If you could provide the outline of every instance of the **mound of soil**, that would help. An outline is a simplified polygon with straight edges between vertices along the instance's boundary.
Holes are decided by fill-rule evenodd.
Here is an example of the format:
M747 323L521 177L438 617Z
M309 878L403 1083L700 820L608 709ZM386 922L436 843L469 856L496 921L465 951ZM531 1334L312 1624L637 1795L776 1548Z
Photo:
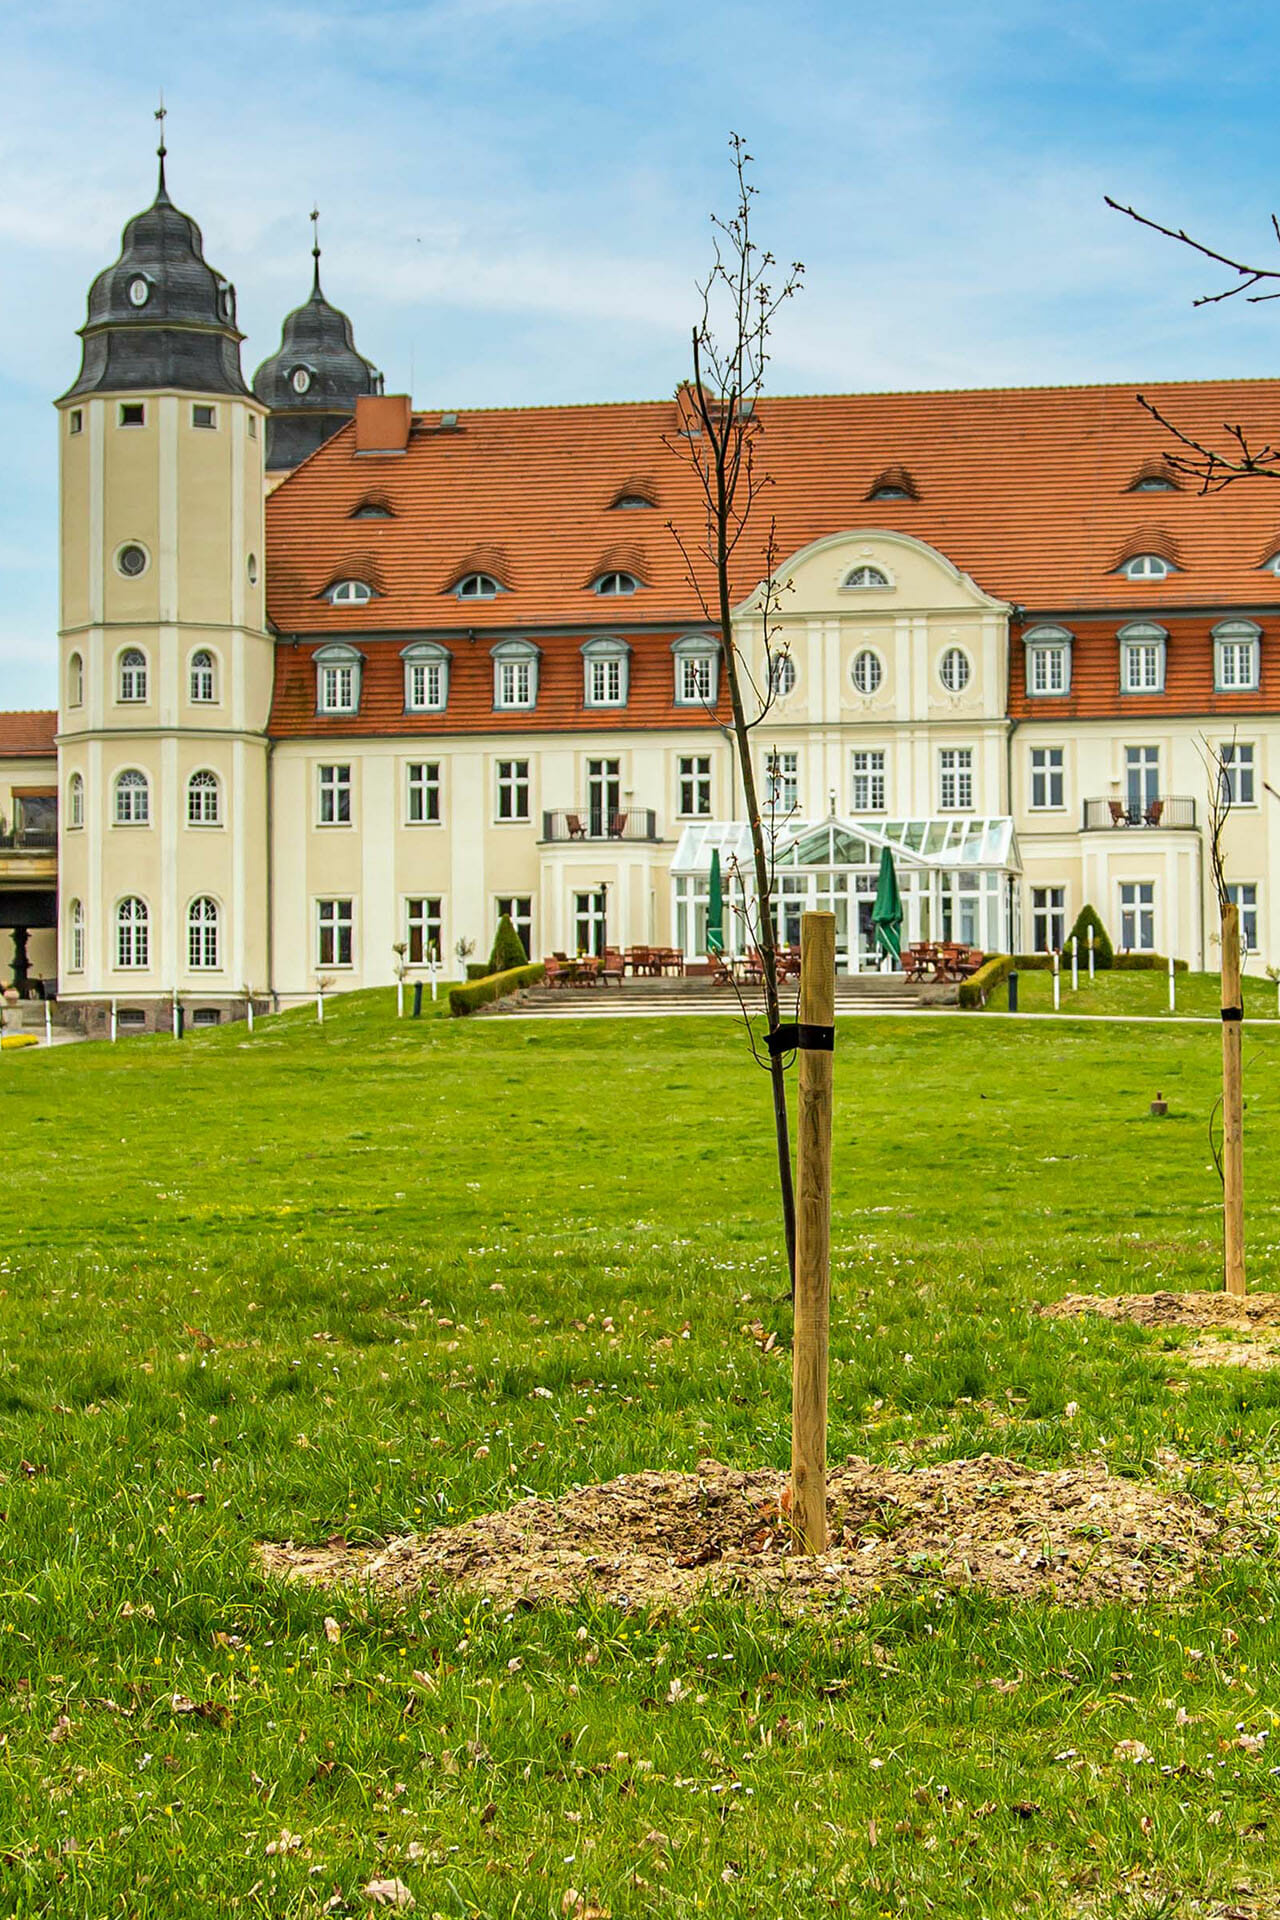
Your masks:
M1176 1294L1168 1291L1145 1295L1106 1296L1071 1294L1040 1309L1046 1316L1058 1318L1077 1317L1088 1314L1147 1327L1230 1328L1250 1329L1280 1326L1280 1295L1258 1293L1239 1298L1221 1292Z
M1190 1583L1202 1562L1247 1549L1244 1533L1177 1488L1115 1479L1099 1464L1040 1472L1013 1461L986 1456L901 1472L855 1459L828 1475L830 1550L821 1557L795 1553L780 1505L786 1482L773 1471L739 1473L705 1461L697 1474L640 1473L572 1491L557 1500L528 1498L502 1511L394 1541L381 1551L360 1557L337 1540L326 1547L265 1546L260 1561L271 1574L330 1582L361 1578L392 1595L459 1587L483 1593L499 1604L566 1602L585 1589L616 1604L686 1603L711 1591L800 1605L846 1596L855 1600L897 1584L972 1587L1005 1597L1033 1596L1073 1604L1166 1597Z

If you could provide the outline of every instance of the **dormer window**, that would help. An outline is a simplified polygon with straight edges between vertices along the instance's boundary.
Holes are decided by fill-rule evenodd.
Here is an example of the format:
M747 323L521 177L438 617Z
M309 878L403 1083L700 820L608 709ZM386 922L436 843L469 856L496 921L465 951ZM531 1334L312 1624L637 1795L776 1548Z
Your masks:
M1178 490L1174 482L1168 475L1156 473L1142 475L1134 484L1131 491L1142 493L1170 493Z
M447 707L450 658L448 650L437 643L423 641L414 643L401 650L405 676L404 703L407 712L441 712Z
M610 571L600 575L592 584L592 591L601 596L618 596L635 594L641 584L634 574L622 571Z
M360 502L352 511L350 518L368 520L386 520L395 516L385 501L370 496Z
M358 710L360 701L362 656L356 649L342 644L322 647L313 655L317 678L317 711L327 715L355 714Z
M882 469L872 481L866 496L869 501L902 501L919 499L918 490L912 475L902 465L894 464Z
M654 501L642 494L634 492L628 492L619 495L611 502L611 510L634 510L653 509L655 505Z
M1046 625L1031 628L1023 635L1026 655L1026 685L1028 696L1039 697L1066 695L1070 691L1072 634L1064 628Z
M473 572L465 575L458 581L454 590L459 599L492 599L502 591L500 584L493 576L480 572Z
M348 579L332 584L325 595L331 605L336 606L364 605L369 603L374 596L373 590L365 581Z
M1124 577L1132 581L1157 581L1168 577L1175 569L1170 561L1155 553L1143 553L1134 556L1124 562L1119 570Z
M538 687L539 650L531 641L509 640L500 643L491 650L494 667L494 708L500 710L527 710L536 707Z
M1280 550L1276 550L1264 563L1264 569L1276 574L1280 575Z
M907 500L912 497L905 488L895 485L887 484L875 487L868 496L871 501L880 502L890 502Z
M1131 623L1120 629L1117 637L1120 647L1120 683L1122 692L1132 694L1155 694L1164 692L1167 634L1164 628L1150 623Z
M886 574L875 566L863 564L855 567L845 576L842 585L845 590L882 590L890 587L890 582Z
M685 635L672 644L675 669L674 701L677 706L713 707L717 699L719 654L715 641L705 634Z
M1215 692L1239 692L1256 690L1259 684L1260 628L1249 620L1227 620L1217 624L1213 630L1215 676Z
M622 707L628 700L630 647L618 638L601 638L586 642L581 649L584 663L584 705L593 708Z

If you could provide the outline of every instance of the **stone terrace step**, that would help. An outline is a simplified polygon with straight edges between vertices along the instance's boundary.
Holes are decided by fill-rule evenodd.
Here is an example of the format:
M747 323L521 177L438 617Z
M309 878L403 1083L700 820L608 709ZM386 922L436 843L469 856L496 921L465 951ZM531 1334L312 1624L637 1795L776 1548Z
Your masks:
M623 984L587 988L538 986L506 998L481 1011L484 1015L545 1014L549 1016L646 1015L737 1012L741 1004L732 987L704 978L627 979ZM907 982L901 975L865 975L839 978L836 983L836 1012L879 1011L913 1011L923 1007L954 1005L958 996L955 988ZM759 987L743 989L744 1004L753 1012L763 1010ZM783 993L784 1009L795 1006L794 982Z

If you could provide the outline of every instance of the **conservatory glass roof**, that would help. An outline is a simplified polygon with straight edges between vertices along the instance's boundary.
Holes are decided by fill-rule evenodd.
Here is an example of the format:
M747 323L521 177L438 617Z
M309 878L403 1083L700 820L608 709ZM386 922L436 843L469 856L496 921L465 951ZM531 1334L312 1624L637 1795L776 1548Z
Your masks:
M906 865L941 870L1021 870L1012 820L1007 817L953 816L891 820L845 820L833 816L819 822L790 821L779 830L775 860L778 869L846 867L875 868L885 845ZM673 876L709 873L712 851L717 849L726 872L734 863L746 874L752 867L750 832L746 822L705 822L685 827L672 861Z

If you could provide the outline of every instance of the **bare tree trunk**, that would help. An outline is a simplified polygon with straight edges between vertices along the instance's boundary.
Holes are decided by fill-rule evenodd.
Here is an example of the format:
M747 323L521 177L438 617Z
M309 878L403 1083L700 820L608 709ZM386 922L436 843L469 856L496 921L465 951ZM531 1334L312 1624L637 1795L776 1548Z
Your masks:
M1243 1019L1240 967L1239 907L1226 900L1221 905L1221 995L1223 1066L1223 1132L1224 1256L1225 1292L1240 1299L1246 1295L1244 1216L1242 1055Z

